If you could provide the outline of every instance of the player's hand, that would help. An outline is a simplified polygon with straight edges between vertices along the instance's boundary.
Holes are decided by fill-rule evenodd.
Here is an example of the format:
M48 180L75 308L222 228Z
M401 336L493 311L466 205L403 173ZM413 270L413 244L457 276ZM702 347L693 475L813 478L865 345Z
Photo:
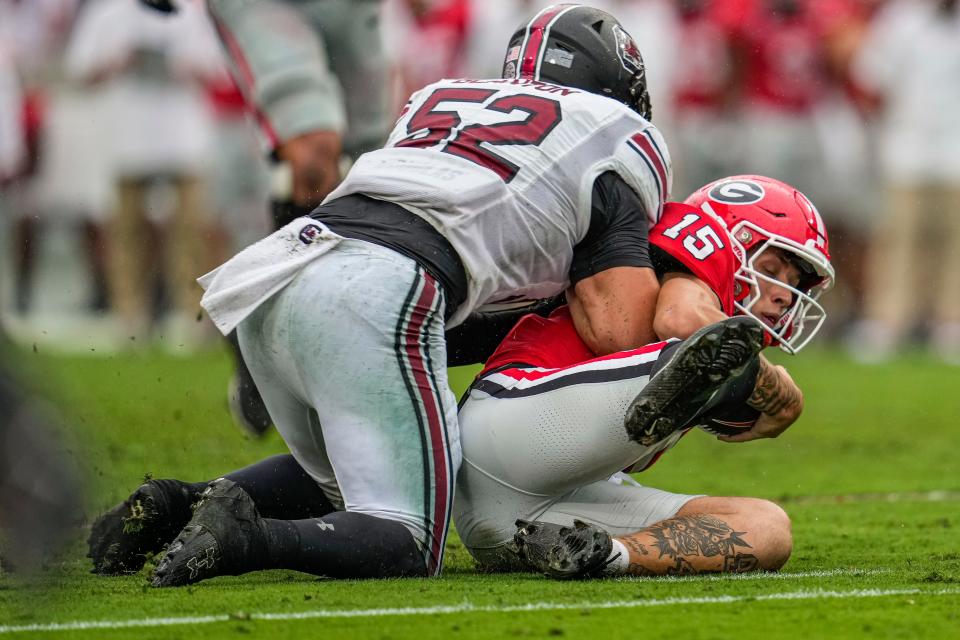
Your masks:
M178 8L175 0L140 0L141 4L157 11L168 14L177 12Z
M726 442L744 442L757 439L778 437L782 433L798 419L803 410L803 394L784 367L770 363L761 356L761 366L753 392L747 401L748 405L760 411L761 416L750 430L732 436L720 436L719 439Z

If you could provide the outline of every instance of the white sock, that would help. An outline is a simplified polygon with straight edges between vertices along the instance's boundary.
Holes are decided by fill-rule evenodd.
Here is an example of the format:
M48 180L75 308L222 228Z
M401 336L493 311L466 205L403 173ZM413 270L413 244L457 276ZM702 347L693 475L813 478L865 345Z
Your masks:
M616 575L625 574L629 566L629 553L627 548L617 539L612 539L612 550L608 560L610 560L609 564L604 568L604 573L610 575Z

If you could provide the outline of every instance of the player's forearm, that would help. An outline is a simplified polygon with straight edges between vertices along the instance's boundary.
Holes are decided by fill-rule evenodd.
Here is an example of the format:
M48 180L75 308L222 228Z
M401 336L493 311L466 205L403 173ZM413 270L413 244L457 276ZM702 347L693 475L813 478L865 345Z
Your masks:
M780 423L785 423L784 429L797 419L803 410L803 395L800 389L791 379L784 368L772 364L761 355L759 373L752 393L747 401L748 405Z
M665 274L659 291L653 327L658 337L663 340L673 338L686 339L698 330L708 325L724 320L727 316L720 307L717 295L701 280L691 274L680 272L670 272Z

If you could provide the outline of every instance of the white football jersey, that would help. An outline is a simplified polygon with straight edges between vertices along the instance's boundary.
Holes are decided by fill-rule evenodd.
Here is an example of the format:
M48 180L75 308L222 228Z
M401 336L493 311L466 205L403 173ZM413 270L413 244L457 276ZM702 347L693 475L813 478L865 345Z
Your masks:
M466 299L447 325L454 326L480 306L550 297L567 289L574 246L583 239L589 229L593 181L603 172L616 171L644 203L650 226L658 220L672 180L669 155L661 134L649 122L616 100L580 90L527 79L461 80L439 81L413 94L383 149L362 155L328 201L355 192L399 204L424 218L452 244L463 262L470 284Z

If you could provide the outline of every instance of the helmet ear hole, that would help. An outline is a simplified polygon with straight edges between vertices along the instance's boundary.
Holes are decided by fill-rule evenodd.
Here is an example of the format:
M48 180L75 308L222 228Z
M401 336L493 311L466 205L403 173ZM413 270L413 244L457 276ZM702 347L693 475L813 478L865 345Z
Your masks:
M603 20L599 20L594 22L591 26L596 33L599 34L602 32L603 24Z

